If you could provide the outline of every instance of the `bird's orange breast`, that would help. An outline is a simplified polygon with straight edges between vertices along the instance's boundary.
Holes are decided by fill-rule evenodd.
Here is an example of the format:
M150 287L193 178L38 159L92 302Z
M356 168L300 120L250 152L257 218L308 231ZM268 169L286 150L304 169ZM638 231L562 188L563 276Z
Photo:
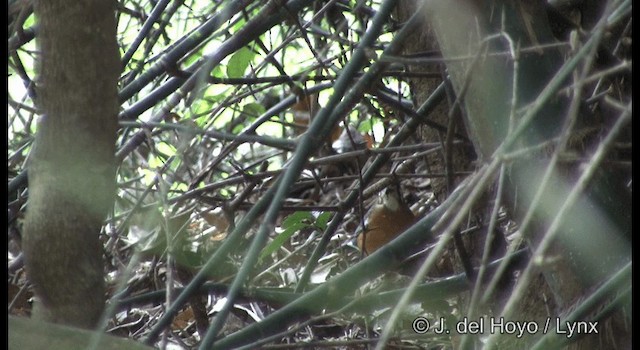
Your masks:
M366 230L358 236L357 241L358 247L367 255L372 253L380 248L392 240L403 232L415 222L415 217L411 211L406 205L402 205L397 211L393 211L382 205L373 208L369 216Z

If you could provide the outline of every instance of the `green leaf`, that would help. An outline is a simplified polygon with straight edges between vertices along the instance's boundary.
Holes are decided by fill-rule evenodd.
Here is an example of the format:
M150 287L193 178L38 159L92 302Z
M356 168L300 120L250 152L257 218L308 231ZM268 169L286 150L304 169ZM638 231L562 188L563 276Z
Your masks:
M246 21L245 20L241 18L237 23L232 26L232 33L236 33L238 31L243 28L246 23Z
M243 47L231 56L227 65L227 76L230 78L239 78L243 77L246 70L249 64L253 60L255 53L246 47Z
M317 218L315 224L315 225L320 231L324 231L326 228L328 223L332 216L332 212L322 212Z
M245 114L251 118L255 118L261 115L265 112L265 109L261 104L253 102L254 103L248 103L244 105L242 109L242 113Z
M276 236L274 240L263 249L259 257L260 261L266 257L270 255L282 246L292 235L301 230L309 226L308 224L302 222L298 222L293 224L287 228L277 236Z
M358 127L358 131L360 131L362 133L368 133L372 131L372 123L367 122L365 123L361 123Z
M298 211L288 216L283 220L282 227L286 229L293 225L300 224L304 224L309 227L314 221L315 223L315 218L311 212L305 211Z
M213 77L220 78L226 78L226 76L224 74L220 65L216 65L213 69L211 74Z
M170 157L176 154L176 148L172 145L163 141L156 143L156 152L158 156L164 158L165 161Z
M203 51L204 50L200 49L187 56L182 64L187 67L190 66L203 57Z
M218 102L224 100L228 96L229 88L224 85L216 84L212 84L207 87L204 93L204 97L206 98L202 100L209 103L206 103L207 108L212 109L211 102Z
M36 15L32 14L28 16L23 25L23 28L29 28L35 25L36 21L35 16Z

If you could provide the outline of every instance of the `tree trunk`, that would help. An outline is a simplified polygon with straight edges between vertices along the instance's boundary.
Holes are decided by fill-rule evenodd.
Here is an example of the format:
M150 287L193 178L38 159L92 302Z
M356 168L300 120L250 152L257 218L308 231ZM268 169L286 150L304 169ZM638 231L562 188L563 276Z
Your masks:
M409 43L409 53L439 49L456 95L461 96L465 126L475 148L479 163L489 161L505 139L510 121L510 102L515 102L515 110L526 107L535 100L566 60L558 49L542 48L544 44L555 43L543 1L515 2L497 0L489 1L453 0L444 2L431 2L425 12L425 26ZM589 291L630 260L630 251L627 239L630 235L630 201L617 178L624 178L602 168L596 175L573 208L564 217L557 237L545 254L548 260L527 286L526 292L512 310L513 319L544 322L547 317L556 317L568 310ZM550 159L549 154L539 154L533 159L525 159L510 163L506 191L514 221L520 222L533 201ZM525 231L531 249L535 251L553 218L568 195L580 172L577 168L561 164L553 172L532 222ZM517 147L532 146L558 135L567 116L566 106L570 104L562 95L557 94L546 102L518 140ZM503 336L498 340L499 348L526 348L542 334L533 334L520 338ZM519 52L516 87L513 86L513 60L504 55L485 55L486 52L508 52L507 35L516 50L528 48L528 52ZM592 348L596 344L610 344L606 336L591 336L573 344L576 349ZM616 317L612 328L600 330L602 334L612 330L621 343L625 343L629 335ZM412 91L418 103L422 102L432 86L414 83ZM402 1L399 6L400 20L406 20L414 11L414 1ZM605 129L604 124L579 118L578 126ZM482 248L481 244L467 246L469 255L477 257ZM441 135L425 135L425 142L435 142ZM588 157L588 152L572 147L573 151ZM489 41L485 39L502 31L502 36ZM498 297L493 311L500 311L500 301ZM453 125L445 118L440 124ZM588 143L586 137L576 143ZM481 58L474 63L474 58L480 54Z
M38 87L39 105L42 113L35 142L30 154L28 211L24 227L23 247L27 271L39 301L34 314L48 321L88 328L94 327L102 314L105 295L102 250L99 234L103 222L113 202L115 194L115 145L118 107L117 86L120 64L116 35L115 2L108 0L85 0L77 1L50 0L35 2L34 8L40 27L38 42L40 54Z
M423 127L421 137L427 142L440 142L445 146L442 151L428 155L426 159L429 173L438 175L445 174L445 176L436 176L431 179L431 186L436 197L440 201L444 200L462 178L455 175L456 172L467 171L471 170L471 162L474 158L473 151L468 145L459 143L446 145L448 133L431 127ZM407 65L407 71L431 74L426 78L412 78L408 79L414 104L417 109L424 102L443 81L445 64L441 63L419 63ZM438 58L440 51L439 45L432 25L429 21L425 20L416 32L407 38L402 53L408 57L419 58ZM440 104L429 114L428 119L446 129L450 125L449 116L452 96L448 94L449 104ZM417 9L418 2L411 0L399 1L395 14L400 22L405 22L414 14ZM453 114L455 133L464 135L466 132L459 113L455 112Z

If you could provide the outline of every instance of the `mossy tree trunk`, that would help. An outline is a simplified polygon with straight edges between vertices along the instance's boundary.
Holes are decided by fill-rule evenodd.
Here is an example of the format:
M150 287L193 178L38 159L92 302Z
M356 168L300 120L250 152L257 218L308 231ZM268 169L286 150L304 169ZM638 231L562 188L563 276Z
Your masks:
M95 326L103 311L105 294L102 247L99 237L101 227L115 197L115 146L118 107L117 86L120 64L116 34L115 2L108 0L84 0L78 1L48 0L35 2L34 9L40 28L37 41L40 52L38 87L38 100L41 116L29 163L29 200L23 235L23 247L28 275L34 286L39 301L35 313L37 317L53 322L88 328Z

